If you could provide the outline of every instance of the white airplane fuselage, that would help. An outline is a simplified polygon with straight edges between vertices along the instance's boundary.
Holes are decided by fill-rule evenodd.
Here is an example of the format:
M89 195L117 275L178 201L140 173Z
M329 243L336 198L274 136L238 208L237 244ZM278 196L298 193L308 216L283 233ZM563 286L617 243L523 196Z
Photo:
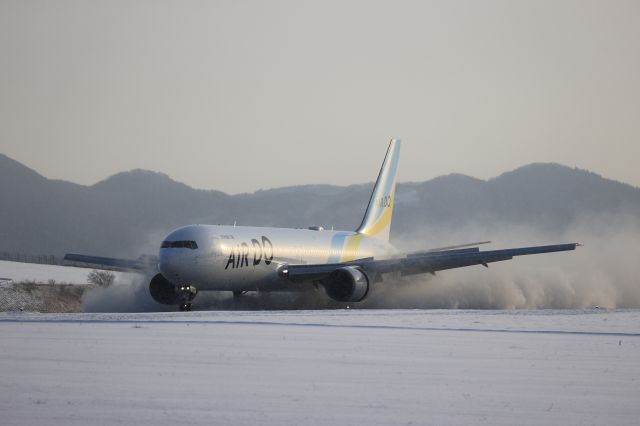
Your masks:
M305 229L207 225L190 225L175 230L167 236L159 253L159 271L166 279L177 285L193 285L200 290L224 290L239 291L262 290L299 290L301 284L282 279L278 274L278 265L338 263L373 257L377 259L392 258L398 251L386 241L354 232Z
M578 245L574 243L485 251L480 251L477 246L486 242L472 243L438 248L400 255L389 242L392 215L396 191L396 177L401 141L394 139L390 143L360 226L354 231L329 231L316 228L302 229L209 225L190 225L172 231L161 244L158 265L159 272L154 275L149 284L150 295L157 303L178 305L180 310L190 310L197 291L233 291L235 297L246 291L303 291L311 286L322 286L330 300L346 303L355 303L366 300L374 283L383 282L385 273L405 275L424 273L434 274L438 271L507 260L517 256L572 250ZM127 269L144 270L148 263L141 260L116 259L68 253L64 259Z

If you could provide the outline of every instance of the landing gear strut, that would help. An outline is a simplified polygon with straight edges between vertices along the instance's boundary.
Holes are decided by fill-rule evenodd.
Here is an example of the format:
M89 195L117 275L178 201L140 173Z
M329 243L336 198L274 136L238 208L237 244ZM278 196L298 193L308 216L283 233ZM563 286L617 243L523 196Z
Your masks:
M237 309L243 306L242 301L242 296L248 292L246 291L233 291L233 307Z
M183 303L179 305L179 310L182 311L191 311L192 309L192 304L190 303Z
M248 292L249 291L233 291L233 298L236 299L240 298L240 297Z

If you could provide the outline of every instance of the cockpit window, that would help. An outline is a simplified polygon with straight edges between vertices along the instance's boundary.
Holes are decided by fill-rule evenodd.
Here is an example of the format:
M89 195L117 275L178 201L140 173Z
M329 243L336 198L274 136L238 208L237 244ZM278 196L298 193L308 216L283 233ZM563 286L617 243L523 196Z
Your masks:
M161 245L161 248L180 248L197 249L198 247L196 242L194 241L163 241Z

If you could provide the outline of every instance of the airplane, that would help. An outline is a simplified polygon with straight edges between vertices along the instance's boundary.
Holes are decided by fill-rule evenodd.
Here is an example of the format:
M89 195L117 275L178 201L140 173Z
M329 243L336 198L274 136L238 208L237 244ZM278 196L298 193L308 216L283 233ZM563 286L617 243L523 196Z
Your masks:
M436 248L410 253L401 253L388 242L396 193L396 179L401 143L400 139L392 139L389 146L360 226L354 231L336 231L315 227L304 229L193 224L176 229L167 235L161 243L157 260L157 272L148 285L152 299L162 304L177 305L182 312L191 310L193 300L199 291L232 291L235 298L249 291L301 291L312 286L323 287L328 297L338 302L357 303L366 299L375 285L383 285L385 276L392 274L408 275L429 273L435 275L438 271L475 265L488 267L488 263L509 260L517 256L574 250L580 243L561 244L482 251L477 247L488 241ZM127 270L143 270L155 263L153 258L131 260L72 254L66 254L64 260Z

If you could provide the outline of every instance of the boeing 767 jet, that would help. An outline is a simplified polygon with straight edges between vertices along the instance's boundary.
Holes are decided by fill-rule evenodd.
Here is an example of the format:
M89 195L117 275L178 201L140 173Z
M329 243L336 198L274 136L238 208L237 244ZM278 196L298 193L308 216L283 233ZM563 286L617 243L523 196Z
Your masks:
M438 271L507 260L517 256L573 250L580 244L575 243L481 251L478 246L484 242L430 249L411 253L401 253L388 242L396 191L396 179L401 143L395 138L390 143L361 224L355 231L331 231L316 227L305 229L209 225L190 225L179 228L167 235L160 245L157 272L149 284L150 295L159 303L178 306L180 310L191 310L192 302L198 291L232 291L236 296L248 291L300 291L312 285L323 287L330 298L340 302L356 303L365 300L375 285L384 285L385 274L396 273L406 275L430 273L434 274ZM67 253L65 260L106 266L123 269L142 269L147 265L145 261L108 258Z

